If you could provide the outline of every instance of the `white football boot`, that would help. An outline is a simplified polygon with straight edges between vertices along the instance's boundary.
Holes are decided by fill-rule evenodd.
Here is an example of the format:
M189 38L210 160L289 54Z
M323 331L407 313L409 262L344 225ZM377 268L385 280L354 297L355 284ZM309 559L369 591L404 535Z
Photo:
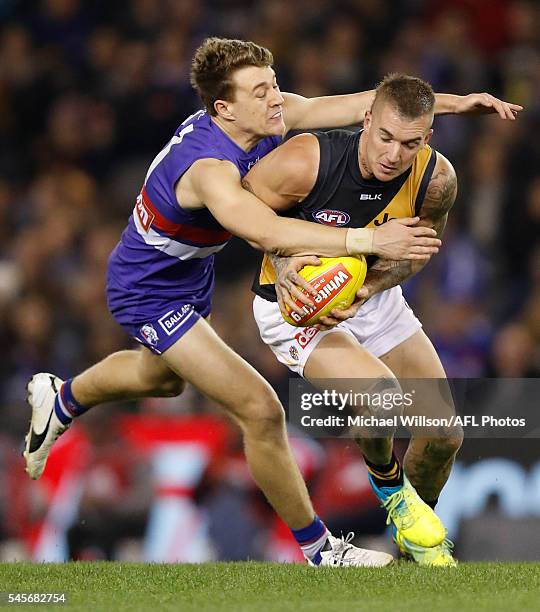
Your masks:
M26 463L26 471L30 477L35 480L39 478L44 470L49 453L56 439L69 428L69 424L65 425L57 418L54 408L55 397L63 382L60 378L48 373L37 373L29 382L27 388L28 392L27 399L32 411L29 431L25 438L26 446L23 453Z
M322 561L317 567L381 567L386 566L393 562L394 558L389 554L382 552L365 549L357 547L350 543L354 537L354 533L350 532L346 538L336 538L329 534L328 539L321 553ZM308 560L309 565L314 566L312 562Z

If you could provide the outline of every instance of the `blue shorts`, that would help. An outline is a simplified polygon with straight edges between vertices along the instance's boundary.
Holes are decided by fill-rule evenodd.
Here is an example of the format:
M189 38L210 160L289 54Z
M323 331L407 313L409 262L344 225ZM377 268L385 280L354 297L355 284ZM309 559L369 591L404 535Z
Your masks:
M140 299L135 308L128 305L133 296L117 287L113 288L109 286L107 293L109 310L115 319L129 335L155 353L159 355L163 353L192 328L201 317L205 318L211 313L211 303L207 300L198 300L192 296L179 296L174 299L157 296L148 296L144 299Z
M161 354L169 348L190 329L201 318L201 314L195 310L194 305L178 302L174 304L170 304L154 318L145 323L139 327L122 325L133 338L148 348L157 355Z

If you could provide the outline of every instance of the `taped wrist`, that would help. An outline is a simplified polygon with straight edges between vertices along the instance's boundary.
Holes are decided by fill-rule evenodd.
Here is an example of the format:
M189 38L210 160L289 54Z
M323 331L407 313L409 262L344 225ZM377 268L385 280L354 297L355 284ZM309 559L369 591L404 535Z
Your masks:
M349 255L368 254L373 254L373 248L374 236L375 228L349 228L346 237L346 248Z

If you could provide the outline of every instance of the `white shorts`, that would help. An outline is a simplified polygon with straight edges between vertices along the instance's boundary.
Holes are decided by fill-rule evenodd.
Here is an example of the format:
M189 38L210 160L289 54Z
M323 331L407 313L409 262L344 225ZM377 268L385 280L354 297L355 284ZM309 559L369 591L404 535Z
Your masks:
M256 296L253 303L254 314L262 339L271 349L279 361L298 374L303 375L303 370L311 353L323 337L329 334L340 332L348 333L376 357L382 356L416 333L422 326L403 297L400 285L377 294L364 303L355 316L326 331L319 331L313 327L302 328L293 326L283 320L278 304Z

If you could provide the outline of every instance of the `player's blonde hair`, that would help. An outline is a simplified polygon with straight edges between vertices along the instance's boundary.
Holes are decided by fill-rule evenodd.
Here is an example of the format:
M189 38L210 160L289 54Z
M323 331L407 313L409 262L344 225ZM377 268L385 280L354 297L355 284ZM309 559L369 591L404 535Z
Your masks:
M265 67L273 65L273 56L269 50L252 42L239 40L212 37L205 40L196 51L192 63L190 77L191 83L199 95L203 103L211 115L216 115L214 104L217 99L233 101L235 92L232 77L233 73L240 68L247 66Z
M408 119L415 119L424 115L434 113L435 97L431 84L419 78L399 73L393 73L385 76L381 83L377 86L374 100L372 106L372 110L379 104L383 102L387 102L393 105L401 116Z

